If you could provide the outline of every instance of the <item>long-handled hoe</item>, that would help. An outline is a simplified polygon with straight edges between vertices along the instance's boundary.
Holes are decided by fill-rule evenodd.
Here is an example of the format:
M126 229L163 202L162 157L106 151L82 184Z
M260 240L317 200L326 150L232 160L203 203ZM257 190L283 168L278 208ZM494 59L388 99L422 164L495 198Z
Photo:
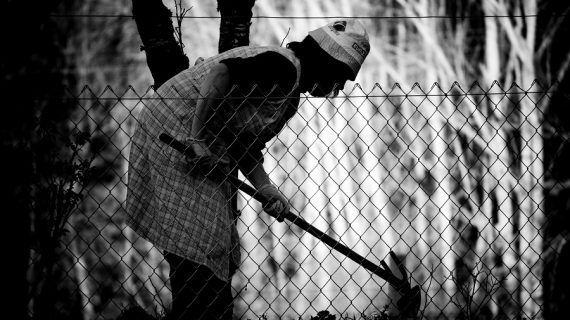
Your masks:
M291 212L281 217L291 222L305 231L311 234L329 246L352 260L363 267L386 281L398 291L401 297L397 302L397 306L400 313L400 318L415 318L418 314L421 302L421 297L419 285L412 287L403 263L399 260L394 252L390 251L389 254L396 264L402 276L401 279L395 276L393 272L383 260L377 265L373 263L313 226L296 214ZM227 180L241 191L249 195L264 205L268 200L250 186L233 176L228 176ZM194 158L195 156L192 149L167 134L164 133L159 136L161 141L190 158ZM277 218L274 214L269 213L272 217Z

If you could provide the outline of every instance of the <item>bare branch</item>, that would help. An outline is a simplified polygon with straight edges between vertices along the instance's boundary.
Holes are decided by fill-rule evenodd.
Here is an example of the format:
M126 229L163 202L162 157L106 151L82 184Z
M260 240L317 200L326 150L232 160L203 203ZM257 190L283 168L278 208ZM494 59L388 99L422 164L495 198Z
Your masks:
M281 42L280 46L283 46L283 44L289 33L291 29L290 27L289 27L286 34Z
M178 43L178 44L182 50L184 49L185 45L183 44L182 29L182 23L185 18L187 14L192 8L193 7L191 7L187 9L183 6L182 0L177 0L179 1L175 1L175 14L177 25L174 29L175 29L175 35L177 39Z

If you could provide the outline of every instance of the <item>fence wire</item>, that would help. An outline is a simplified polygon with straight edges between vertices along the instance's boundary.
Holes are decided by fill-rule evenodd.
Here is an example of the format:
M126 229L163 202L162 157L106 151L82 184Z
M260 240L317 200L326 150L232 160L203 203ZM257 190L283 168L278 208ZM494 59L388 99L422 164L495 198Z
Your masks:
M556 210L556 203L567 196L567 179L555 173L565 158L567 136L559 120L549 116L553 90L534 84L524 89L516 85L505 88L496 83L486 88L475 83L465 88L456 83L447 89L437 84L426 90L417 85L406 91L398 85L387 88L377 85L368 91L357 85L330 99L302 95L293 116L268 142L231 136L241 141L237 152L217 140L225 140L243 109L260 110L263 120L277 118L276 108L290 108L299 97L271 94L256 96L257 90L235 90L220 102L227 112L215 124L221 129L206 139L221 158L247 154L248 145L263 143L263 167L290 203L292 211L320 230L378 265L392 250L405 263L412 285L419 285L423 294L419 319L465 319L542 318L556 303L557 281L565 271L562 257L568 252L568 227L556 224L563 213ZM75 145L73 163L89 161L90 171L81 184L73 182L70 190L84 189L64 223L66 230L55 241L62 244L51 261L39 248L31 253L30 283L38 282L38 265L52 262L51 276L58 293L54 306L56 318L115 319L136 305L157 318L168 317L172 302L169 274L176 267L164 260L164 250L197 258L221 278L230 272L229 260L239 261L232 279L233 315L240 319L308 319L323 310L347 318L397 317L398 293L383 280L287 221L281 224L264 212L259 202L242 193L233 204L226 178L203 178L204 169L161 141L158 134L165 132L187 144L196 100L171 88L138 92L132 87L119 91L109 87L97 92L87 87L59 98L75 105L69 129L85 141ZM36 316L44 296L31 289L29 307L31 316ZM159 209L151 215L129 213L129 209ZM261 114L253 113L238 122L247 123ZM231 205L238 206L236 215L226 215ZM271 98L277 101L269 111L264 107ZM264 136L269 123L255 131ZM197 217L195 212L220 212ZM141 195L126 188L143 188ZM58 208L45 214L58 216Z

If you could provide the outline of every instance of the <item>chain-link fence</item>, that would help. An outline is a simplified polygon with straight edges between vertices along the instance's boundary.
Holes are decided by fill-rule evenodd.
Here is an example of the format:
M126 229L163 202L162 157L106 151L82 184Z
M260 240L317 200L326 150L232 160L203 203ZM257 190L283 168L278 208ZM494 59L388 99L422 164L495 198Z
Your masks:
M224 129L205 136L216 157L230 161L215 168L228 174L236 157L242 169L262 159L264 169L291 205L291 212L374 263L394 261L388 255L392 250L404 263L412 284L421 287L420 318L541 318L555 289L557 279L564 268L560 255L567 251L567 227L551 227L561 214L554 203L567 196L566 184L551 171L564 160L566 137L547 114L553 90L534 84L528 88L472 85L443 88L436 84L426 90L417 85L409 89L375 86L367 91L358 86L329 99L304 96L282 97L233 93L214 125ZM72 144L76 161L89 159L90 173L70 188L84 195L67 218L52 276L59 297L53 303L61 316L75 314L86 319L113 319L135 304L157 317L167 315L171 305L170 266L163 257L164 250L199 260L222 278L231 272L233 260L238 264L232 280L233 316L241 319L276 318L307 319L323 309L342 317L396 315L399 293L384 280L287 221L280 223L263 212L261 204L242 192L235 201L225 178L202 178L209 163L188 158L159 139L159 133L166 133L188 145L196 144L189 134L197 100L174 90L136 92L133 88L119 91L108 87L96 92L87 87L64 98L75 105L71 126L84 140ZM31 290L30 312L34 312L44 297ZM32 252L32 274L42 252ZM72 167L76 175L82 175L81 167ZM254 136L234 132L257 132ZM240 110L262 110L249 114Z

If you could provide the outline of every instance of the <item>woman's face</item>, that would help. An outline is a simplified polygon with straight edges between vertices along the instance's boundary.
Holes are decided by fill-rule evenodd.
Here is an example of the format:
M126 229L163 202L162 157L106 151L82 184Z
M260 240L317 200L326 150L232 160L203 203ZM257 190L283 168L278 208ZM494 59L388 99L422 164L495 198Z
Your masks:
M346 81L351 79L351 71L346 65L329 57L324 58L326 59L316 59L310 68L310 79L308 89L310 95L317 97L336 96L340 90L344 88Z
M301 82L302 90L316 97L325 97L338 94L338 91L342 90L347 80L354 79L352 71L349 66L331 56L326 52L309 36L302 41L305 49L303 57L303 68L301 74Z

